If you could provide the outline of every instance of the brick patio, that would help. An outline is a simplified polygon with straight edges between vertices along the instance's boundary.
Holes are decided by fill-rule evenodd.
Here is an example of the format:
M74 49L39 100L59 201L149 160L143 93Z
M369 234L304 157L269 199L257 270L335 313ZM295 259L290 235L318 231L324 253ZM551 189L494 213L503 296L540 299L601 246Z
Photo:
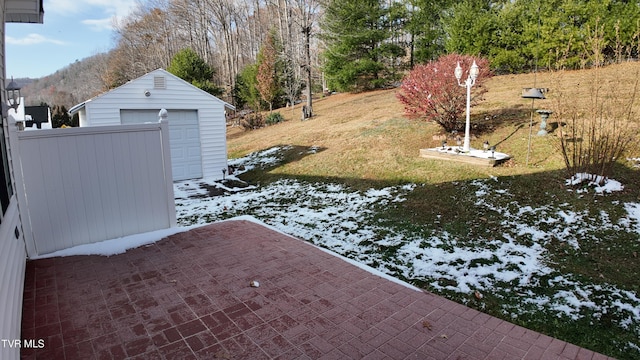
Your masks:
M113 256L79 256L28 261L23 310L22 339L45 339L44 349L22 350L22 359L353 359L606 359L601 355L495 318L429 293L418 291L375 275L311 245L248 221L234 220L214 224L171 236L156 243ZM249 286L254 280L259 282L259 288Z

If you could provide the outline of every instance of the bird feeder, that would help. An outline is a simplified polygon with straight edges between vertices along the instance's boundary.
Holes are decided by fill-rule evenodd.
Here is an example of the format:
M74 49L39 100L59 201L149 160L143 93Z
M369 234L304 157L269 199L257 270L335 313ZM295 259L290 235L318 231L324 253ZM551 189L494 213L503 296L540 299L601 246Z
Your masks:
M544 89L536 88L523 88L522 94L522 98L533 99L545 99L543 92Z

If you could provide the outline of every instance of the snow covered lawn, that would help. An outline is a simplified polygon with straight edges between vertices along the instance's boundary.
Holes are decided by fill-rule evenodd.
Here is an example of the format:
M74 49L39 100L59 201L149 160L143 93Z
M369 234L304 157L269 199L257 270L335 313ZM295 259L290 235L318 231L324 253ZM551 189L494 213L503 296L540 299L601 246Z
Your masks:
M560 272L547 255L550 242L559 242L568 249L578 249L586 241L601 241L594 235L603 229L631 233L637 242L640 231L640 203L619 204L626 214L620 218L602 211L594 217L593 212L573 210L568 204L533 207L521 203L498 178L471 181L465 184L475 195L474 201L479 213L492 213L497 227L489 236L472 239L462 239L437 226L420 228L413 231L381 222L377 216L387 208L405 202L405 197L421 185L415 184L359 191L334 183L311 183L289 179L282 179L264 186L235 187L214 182L187 181L175 183L176 207L179 226L186 226L208 223L242 215L250 215L286 233L308 241L411 283L418 284L441 294L457 294L456 301L474 302L474 306L481 308L484 294L490 294L499 299L503 317L516 319L535 316L553 318L563 321L597 321L604 317L615 327L631 334L631 338L640 339L640 299L637 293L618 288L615 284L590 282L586 277ZM281 148L274 148L233 161L232 165L247 171L265 164L278 164ZM615 345L620 350L640 357L640 341L626 341ZM610 180L602 187L590 190L602 195L622 189L623 185ZM223 195L209 196L208 188L221 187Z

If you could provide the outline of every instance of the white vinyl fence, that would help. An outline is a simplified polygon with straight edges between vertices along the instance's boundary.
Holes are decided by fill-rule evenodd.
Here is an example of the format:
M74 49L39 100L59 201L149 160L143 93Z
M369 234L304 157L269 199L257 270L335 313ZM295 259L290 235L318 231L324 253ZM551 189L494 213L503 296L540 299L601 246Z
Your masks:
M32 257L71 247L176 226L176 219L172 180L168 128L168 122L161 123L26 131L10 130L12 146L16 149L13 162L19 204L23 218L24 234L28 256Z

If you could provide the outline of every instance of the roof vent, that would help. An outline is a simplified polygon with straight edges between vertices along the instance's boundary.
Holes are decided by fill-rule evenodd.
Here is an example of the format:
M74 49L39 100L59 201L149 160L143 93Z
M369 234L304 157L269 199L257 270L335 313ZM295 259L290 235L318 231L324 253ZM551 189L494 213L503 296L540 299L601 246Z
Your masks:
M154 79L154 89L166 89L166 78L162 76L155 76Z

